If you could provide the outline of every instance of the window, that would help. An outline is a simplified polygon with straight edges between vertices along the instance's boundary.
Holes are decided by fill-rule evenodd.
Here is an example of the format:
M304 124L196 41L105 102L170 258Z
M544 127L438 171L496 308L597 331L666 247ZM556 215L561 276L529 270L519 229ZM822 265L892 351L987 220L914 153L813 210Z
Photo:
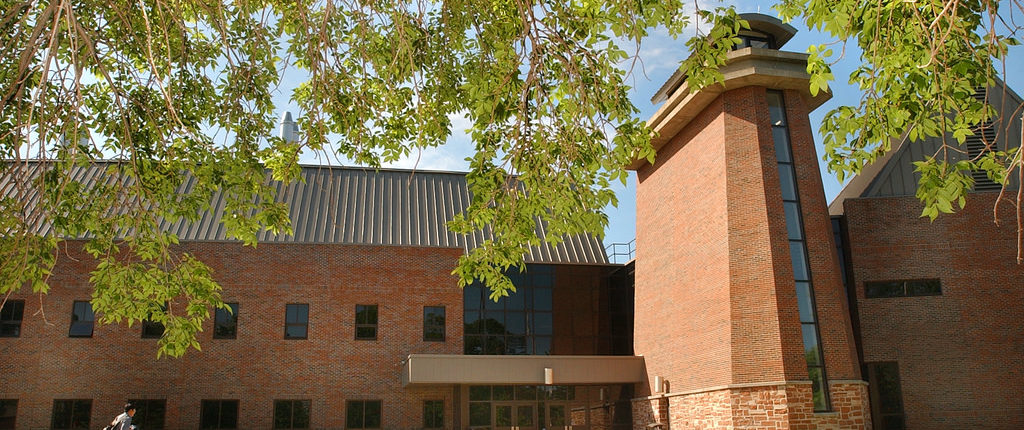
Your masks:
M136 425L138 428L148 430L160 430L164 429L166 405L166 400L162 399L132 399L128 400L136 406L136 412L132 420L132 424Z
M552 350L553 328L553 296L554 268L544 265L529 265L525 273L513 270L508 275L518 291L497 301L491 300L489 289L478 283L466 286L463 290L464 298L464 353L468 355L550 355Z
M286 311L285 339L307 339L308 335L308 317L309 309L308 304L286 304Z
M85 399L72 399L70 400L60 399L54 401L51 429L90 429L91 400Z
M310 416L310 400L276 400L274 403L274 429L304 429L309 428Z
M203 400L201 404L201 429L233 429L237 428L238 409L238 400Z
M215 314L215 321L213 338L218 339L235 339L237 335L238 303L226 303L230 310L217 308Z
M812 382L812 399L816 413L831 410L824 355L821 347L812 276L803 226L799 186L796 173L783 93L777 90L768 90L767 95L767 102L780 183L780 198L783 208L796 291L805 355L809 378Z
M8 300L0 311L0 337L19 337L23 315L24 305L24 300Z
M354 429L357 428L381 428L381 418L382 402L379 400L366 400L364 401L348 401L346 411L346 427Z
M743 48L749 47L770 49L774 49L774 38L770 35L759 32L747 30L741 30L738 35L740 42L735 45L733 49L737 50Z
M163 323L156 321L152 321L148 319L142 321L142 338L159 338L163 335L165 328ZM168 307L166 303L161 307L164 312L166 312Z
M424 309L423 333L425 341L445 341L445 307L441 306L426 306Z
M872 418L874 422L874 428L882 430L901 430L905 428L905 423L898 363L894 362L880 362L878 363L867 363Z
M869 281L871 282L865 282L865 294L866 298L879 298L923 296L942 295L940 279L922 279L920 280Z
M423 414L423 427L427 429L440 428L444 428L444 413L443 400L429 400L424 401Z
M0 399L0 430L15 429L18 401L17 399Z
M72 316L69 331L69 337L92 337L94 324L94 314L90 302L86 301L75 301L73 304Z
M576 400L575 387L564 385L531 386L525 385L516 386L508 385L481 385L468 387L469 427L489 427L493 424L500 427L516 425L522 427L533 427L533 410L523 408L531 408L535 405L548 405L550 424L554 426L565 426L567 401ZM543 420L543 413L537 418ZM513 408L512 402L519 404ZM542 421L540 426L545 427Z
M358 340L377 340L377 335L378 311L377 305L356 305L355 338Z

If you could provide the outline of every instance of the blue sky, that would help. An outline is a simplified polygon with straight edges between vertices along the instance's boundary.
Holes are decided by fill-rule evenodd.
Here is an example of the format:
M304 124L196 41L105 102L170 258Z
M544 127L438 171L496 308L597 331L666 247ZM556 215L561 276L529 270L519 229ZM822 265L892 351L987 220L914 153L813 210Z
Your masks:
M686 35L674 40L662 31L657 31L644 41L639 54L644 66L633 71L631 96L633 103L640 109L639 118L648 119L658 108L649 101L652 95L673 72L687 54L684 43ZM834 97L810 115L827 202L831 201L843 187L829 171L820 160L823 149L817 128L826 113L839 105L856 105L861 95L860 91L846 83L848 75L858 64L857 54L848 51L846 57L832 67L837 80L831 84ZM465 171L469 165L464 159L473 152L473 144L464 131L472 125L462 117L453 117L453 133L447 144L387 165L393 167L435 170ZM628 242L635 237L635 194L636 178L633 174L628 185L616 189L620 205L606 208L610 223L604 239L604 244ZM825 35L809 30L800 23L791 23L798 31L797 35L784 46L783 50L803 52L812 44L826 43L831 40ZM1024 86L1024 77L1012 71L1024 71L1024 47L1012 47L1006 66L1006 82L1019 93ZM299 115L296 105L288 99L292 89L301 81L301 77L286 75L275 99L282 112L288 110ZM775 12L766 6L758 6L758 2L734 1L725 3L736 5L739 12L759 12L774 16ZM352 165L344 160L318 158L312 154L305 154L302 159L303 163Z

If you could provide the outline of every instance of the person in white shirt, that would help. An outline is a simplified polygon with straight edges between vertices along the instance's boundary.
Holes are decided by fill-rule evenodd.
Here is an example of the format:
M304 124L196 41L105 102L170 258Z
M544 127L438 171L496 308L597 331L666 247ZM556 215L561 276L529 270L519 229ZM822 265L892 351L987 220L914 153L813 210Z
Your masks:
M124 405L124 412L116 417L108 428L110 430L132 430L135 428L132 424L132 419L136 412L136 408L134 404L129 402Z

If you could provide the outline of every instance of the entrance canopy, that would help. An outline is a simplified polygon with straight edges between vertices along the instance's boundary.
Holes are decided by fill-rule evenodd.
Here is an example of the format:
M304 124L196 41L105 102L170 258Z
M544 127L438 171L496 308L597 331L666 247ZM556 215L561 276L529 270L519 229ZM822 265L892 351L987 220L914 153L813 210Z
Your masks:
M459 355L411 354L405 362L402 371L402 386L434 384L471 384L514 385L519 384L534 385L555 384L562 385L638 383L643 381L644 366L643 357L625 356L553 356L531 355Z

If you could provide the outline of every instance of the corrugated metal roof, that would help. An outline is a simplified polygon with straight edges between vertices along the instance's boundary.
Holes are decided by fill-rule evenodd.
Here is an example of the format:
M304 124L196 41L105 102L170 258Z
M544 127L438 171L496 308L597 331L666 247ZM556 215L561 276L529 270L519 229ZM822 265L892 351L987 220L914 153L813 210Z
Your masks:
M279 201L287 203L293 227L293 235L277 235L262 231L257 237L260 242L277 243L322 243L417 246L462 248L468 252L490 237L489 230L464 236L449 232L445 224L468 207L471 198L464 173L316 166L304 166L301 171L302 180L285 185L275 181ZM526 261L532 263L565 263L604 264L608 262L602 243L596 237L571 236L555 247L544 242L539 246L531 247L525 255ZM211 209L201 214L197 222L163 222L161 228L176 234L181 241L223 241L227 239L221 220L226 202L223 193L215 193L211 200ZM102 181L117 180L105 173L105 164L73 168L72 178L87 185ZM0 175L0 195L32 203L37 197L31 187L26 194L19 192L9 175ZM51 233L52 225L40 221L33 228L41 234ZM195 179L189 176L179 190L184 193L195 187ZM30 164L29 169L13 172L38 177L39 168ZM537 232L542 238L546 227L538 221Z

